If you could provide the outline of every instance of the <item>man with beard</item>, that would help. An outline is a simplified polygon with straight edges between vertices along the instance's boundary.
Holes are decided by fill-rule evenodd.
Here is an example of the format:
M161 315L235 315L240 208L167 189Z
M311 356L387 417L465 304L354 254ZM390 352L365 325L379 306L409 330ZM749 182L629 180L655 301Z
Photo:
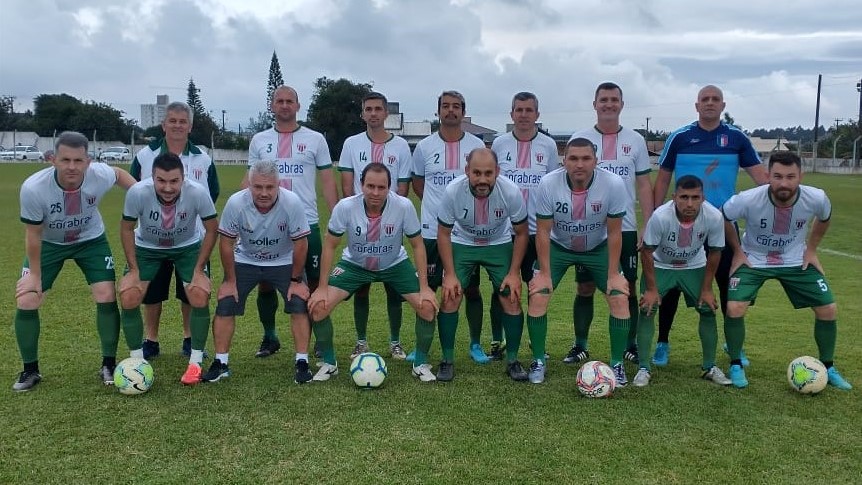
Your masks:
M768 184L744 191L730 198L722 208L726 220L725 227L726 236L734 254L730 272L725 332L731 363L729 377L735 387L743 388L748 385L740 354L745 336L744 317L748 307L755 301L759 289L767 280L775 279L779 281L794 308L812 308L814 313L814 336L819 352L819 358L827 368L828 384L843 390L852 390L851 384L844 379L833 364L837 332L837 306L816 253L817 246L825 235L831 218L831 203L823 190L802 184L801 158L791 152L776 152L769 159ZM745 221L745 231L740 242L731 221Z

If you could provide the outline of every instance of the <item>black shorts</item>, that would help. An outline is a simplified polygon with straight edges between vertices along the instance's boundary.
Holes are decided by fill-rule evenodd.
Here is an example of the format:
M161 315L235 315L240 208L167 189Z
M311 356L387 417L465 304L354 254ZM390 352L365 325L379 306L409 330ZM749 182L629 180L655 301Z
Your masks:
M281 294L285 304L285 313L297 313L302 314L307 313L306 301L295 295L288 301L286 297L287 291L291 283L292 271L292 265L272 266L262 266L239 263L235 263L236 283L239 302L230 297L220 299L217 303L216 316L232 316L244 314L246 301L252 289L262 282L266 282L270 284Z

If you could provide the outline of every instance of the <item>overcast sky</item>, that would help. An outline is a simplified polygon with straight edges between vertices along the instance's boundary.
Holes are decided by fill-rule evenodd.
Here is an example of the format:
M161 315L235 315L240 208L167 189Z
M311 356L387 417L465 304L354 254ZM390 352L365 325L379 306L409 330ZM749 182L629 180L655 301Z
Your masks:
M672 130L695 119L694 102L698 88L711 82L724 89L727 111L745 128L814 125L817 74L823 74L821 125L834 125L835 118L858 119L859 99L856 84L862 76L862 15L858 0L774 1L759 0L718 2L598 0L243 0L3 0L0 6L0 94L15 95L17 110L32 108L32 98L42 93L67 93L81 99L108 103L139 121L141 103L154 103L157 93L185 101L188 79L193 76L204 103L218 121L225 109L228 126L235 128L265 108L265 91L271 54L277 52L286 82L295 87L305 108L311 100L314 79L324 76L369 83L400 105L406 120L433 119L438 93L449 88L463 92L473 121L497 130L504 130L513 93L526 89L539 95L541 120L552 132L568 132L594 124L592 105L594 87L602 81L615 81L624 89L623 125L641 129L649 116L651 129Z

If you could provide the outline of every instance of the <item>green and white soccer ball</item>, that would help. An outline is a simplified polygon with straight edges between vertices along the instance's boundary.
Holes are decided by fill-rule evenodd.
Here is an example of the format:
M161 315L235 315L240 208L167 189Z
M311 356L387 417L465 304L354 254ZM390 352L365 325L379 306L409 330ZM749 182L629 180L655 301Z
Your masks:
M815 394L821 392L826 386L828 381L827 370L822 362L815 358L810 356L801 356L790 362L787 371L787 375L788 381L793 389L804 394Z
M351 377L356 385L361 388L371 389L381 387L388 374L386 364L382 357L375 353L369 352L361 354L354 358L349 368Z
M145 393L152 385L154 381L154 372L153 368L149 362L142 358L130 357L117 364L114 373L114 385L121 394L130 395L135 395Z

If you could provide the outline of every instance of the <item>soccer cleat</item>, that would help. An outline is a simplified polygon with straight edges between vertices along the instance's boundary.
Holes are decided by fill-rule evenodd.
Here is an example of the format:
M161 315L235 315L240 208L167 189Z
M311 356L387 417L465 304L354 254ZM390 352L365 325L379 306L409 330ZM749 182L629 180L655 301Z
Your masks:
M146 360L150 360L160 355L160 351L159 342L145 339L142 344L143 358Z
M852 385L842 377L835 367L830 367L827 371L828 380L828 384L842 390L852 390Z
M519 381L517 382L526 381L529 379L529 375L524 369L519 361L514 361L507 364L507 375L514 381Z
M748 381L745 374L744 368L740 365L731 365L729 372L729 376L730 380L734 387L740 388L744 388L748 386Z
M436 377L438 381L444 382L448 382L454 380L454 364L447 362L440 362L438 367L438 371Z
M646 387L650 382L651 378L651 374L649 370L645 368L641 367L638 371L632 382L635 387Z
M567 355L563 358L563 362L568 364L572 364L587 361L589 358L589 354L587 350L575 345L570 350Z
M417 378L422 382L432 382L438 380L434 374L431 369L431 365L426 363L419 366L412 366L412 375Z
M324 363L313 377L312 380L316 382L323 382L328 380L332 377L338 375L339 372L337 364L332 364Z
M408 362L414 362L415 360L415 355L416 351L415 350L411 350L411 352L406 355L405 360Z
M295 375L294 382L298 384L303 384L308 382L312 380L313 376L309 368L308 360L304 359L300 359L295 361Z
M744 349L741 349L740 354L740 359L743 367L747 367L751 364L745 353ZM725 353L729 354L727 343L724 343L722 347Z
M716 366L712 366L709 370L703 371L701 377L702 379L709 380L716 384L723 386L731 385L732 381L726 377L724 373Z
M503 360L505 356L505 350L506 346L505 342L495 341L491 342L491 346L487 356L490 360L497 361Z
M19 392L28 391L41 381L41 376L38 371L24 371L20 373L17 381L13 384L12 389Z
M359 355L370 351L370 348L365 340L358 340L352 352L349 357L351 361Z
M396 341L390 343L389 348L390 354L394 359L399 360L405 360L407 356L400 342Z
M651 361L654 365L662 367L668 365L669 357L670 346L668 342L658 342L656 345L655 351Z
M188 357L192 356L191 355L191 338L189 337L185 337L182 342L181 349L181 355Z
M628 382L625 371L623 362L619 362L612 366L613 371L616 381L616 387L620 388L627 386Z
M624 359L636 364L640 363L639 362L639 356L637 346L633 346L629 348L624 352Z
M201 381L202 371L201 365L196 363L189 363L187 369L181 378L181 383L185 385L195 385Z
M529 382L533 384L542 384L545 380L546 370L546 366L541 362L535 360L531 362L528 377Z
M480 344L471 344L469 353L472 359L477 363L482 364L486 364L490 362L490 358L486 355Z
M207 372L202 375L201 380L204 382L216 382L223 378L226 378L230 376L230 372L227 364L223 364L219 359L214 359Z
M280 340L272 340L264 337L261 343L258 351L256 352L255 357L262 358L268 357L272 355L277 352L280 348Z
M109 386L114 386L114 380L113 373L114 375L115 366L111 366L103 365L100 369L98 375L102 381L104 385Z

